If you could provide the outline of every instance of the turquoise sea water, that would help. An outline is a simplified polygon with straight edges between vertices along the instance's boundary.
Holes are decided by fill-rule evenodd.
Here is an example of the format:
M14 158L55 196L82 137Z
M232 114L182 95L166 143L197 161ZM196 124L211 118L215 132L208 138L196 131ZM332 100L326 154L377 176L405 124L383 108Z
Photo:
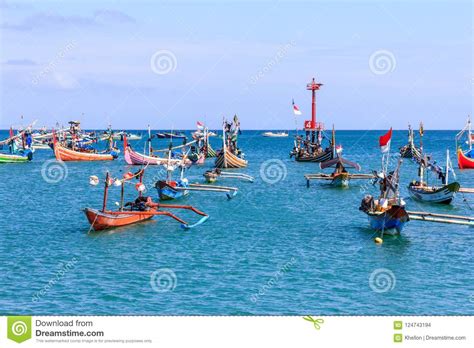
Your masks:
M195 315L318 314L329 315L474 314L473 228L461 226L410 221L400 237L385 237L383 245L376 246L365 215L357 210L365 193L377 194L376 187L359 185L354 180L349 189L333 189L313 182L308 190L303 174L319 172L318 164L298 164L288 158L293 138L263 138L260 131L244 131L239 142L249 161L249 167L241 171L256 177L255 183L221 181L222 185L236 185L241 190L233 200L227 200L224 194L208 193L193 193L181 202L194 205L212 216L205 224L193 230L183 231L177 223L164 217L156 217L151 221L101 233L88 233L89 225L81 209L85 207L102 207L102 186L89 186L89 175L99 175L102 179L107 169L117 176L129 171L122 157L113 162L95 163L67 163L59 174L59 183L47 183L41 171L54 156L51 150L38 150L32 163L0 165L1 218L0 223L0 314L104 314ZM360 162L363 173L380 167L380 153L376 142L383 131L339 131L336 142L343 144L345 158ZM444 165L445 151L449 147L454 165L454 131L425 131L424 148ZM460 194L450 206L429 206L408 200L408 208L473 216L474 194L465 202ZM417 175L417 166L408 159L402 165L402 195L407 196L406 185ZM193 167L187 174L190 181L202 181L202 173L213 166L209 158L203 167ZM474 171L455 170L463 187L474 187ZM406 131L394 131L392 150L406 143ZM149 185L163 173L157 167L148 169L145 180ZM118 200L119 189L112 188L109 206ZM127 197L134 198L136 191L130 186ZM143 141L133 143L137 149L143 148ZM214 148L219 148L219 139L213 138ZM161 141L156 147L166 147L167 141ZM1 131L0 138L7 138L7 132ZM150 189L149 194L156 197L156 190ZM190 220L195 216L179 213Z

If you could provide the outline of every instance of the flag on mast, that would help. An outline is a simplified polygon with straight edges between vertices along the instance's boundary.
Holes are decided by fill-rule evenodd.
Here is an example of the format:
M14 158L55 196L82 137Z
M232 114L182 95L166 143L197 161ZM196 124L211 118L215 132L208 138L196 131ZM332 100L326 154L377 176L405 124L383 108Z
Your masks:
M379 145L383 154L389 151L390 147L391 140L392 134L392 128L390 128L390 129L386 134L379 137Z
M292 101L293 111L295 115L302 115L302 114L297 105L295 105L294 100L294 98Z
M202 131L203 129L204 131L204 124L199 121L197 123L197 129Z

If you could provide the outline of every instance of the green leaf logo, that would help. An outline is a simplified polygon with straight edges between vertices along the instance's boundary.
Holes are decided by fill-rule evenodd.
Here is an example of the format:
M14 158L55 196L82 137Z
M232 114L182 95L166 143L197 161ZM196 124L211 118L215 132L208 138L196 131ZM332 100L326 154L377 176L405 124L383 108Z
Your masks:
M31 338L31 316L10 316L7 319L8 328L7 333L7 338L18 343L21 343Z

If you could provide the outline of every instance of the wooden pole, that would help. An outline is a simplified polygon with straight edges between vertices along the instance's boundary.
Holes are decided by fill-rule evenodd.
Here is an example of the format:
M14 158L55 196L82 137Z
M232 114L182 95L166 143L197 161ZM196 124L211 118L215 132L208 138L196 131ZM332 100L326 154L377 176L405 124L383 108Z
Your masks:
M102 212L105 212L106 210L107 200L108 196L109 180L109 172L107 171L106 175L104 191L103 200Z
M124 203L124 187L125 183L126 182L122 181L121 188L121 192L120 207L120 211L123 211Z

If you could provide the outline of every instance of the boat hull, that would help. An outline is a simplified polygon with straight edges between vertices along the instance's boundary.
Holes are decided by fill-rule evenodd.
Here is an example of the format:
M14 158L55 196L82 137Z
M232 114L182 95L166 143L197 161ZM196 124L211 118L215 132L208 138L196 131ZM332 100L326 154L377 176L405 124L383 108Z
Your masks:
M164 158L157 157L144 155L134 151L129 148L131 147L127 147L124 151L124 158L127 164L132 165L159 165L167 163L168 159Z
M341 174L336 174L335 173L334 178L331 182L331 186L332 185L336 187L340 187L344 188L349 187L349 174L347 173L339 173Z
M222 150L217 157L215 163L215 167L218 168L242 168L247 166L248 162L248 161L238 157L231 153L227 150Z
M377 231L381 231L385 234L393 235L400 234L406 222L409 221L409 217L404 207L400 206L393 206L386 211L382 213L372 212L367 212L370 227Z
M470 158L471 150L464 152L463 153L462 149L458 149L457 152L458 165L459 169L474 169L474 158Z
M127 214L127 212L123 212L123 214L107 214L107 212L103 212L93 209L87 208L83 210L91 226L95 231L99 231L116 227L124 226L151 219L154 216L150 214Z
M182 184L175 182L173 182L169 183L163 180L156 182L155 188L156 187L157 188L160 200L171 200L183 198L189 194L189 190L184 190L185 186ZM176 187L180 188L184 188L182 189L177 190Z
M0 154L0 163L23 163L27 162L31 160L31 156L27 156L10 154Z
M413 185L409 185L408 188L411 197L415 200L430 203L450 204L455 196L456 192L458 192L460 188L460 183L454 182L447 185L437 188L433 189L424 189L420 187Z
M421 153L419 149L412 145L406 145L400 149L400 153L401 157L406 158L416 158L421 159Z
M54 153L57 160L65 162L68 161L107 161L114 160L114 156L110 154L102 154L82 152L72 150L64 147L57 143L54 146Z
M297 153L295 156L295 160L298 162L316 162L316 163L320 162L324 162L333 159L333 152L331 149L330 151L326 151L320 154L313 156L299 156Z

